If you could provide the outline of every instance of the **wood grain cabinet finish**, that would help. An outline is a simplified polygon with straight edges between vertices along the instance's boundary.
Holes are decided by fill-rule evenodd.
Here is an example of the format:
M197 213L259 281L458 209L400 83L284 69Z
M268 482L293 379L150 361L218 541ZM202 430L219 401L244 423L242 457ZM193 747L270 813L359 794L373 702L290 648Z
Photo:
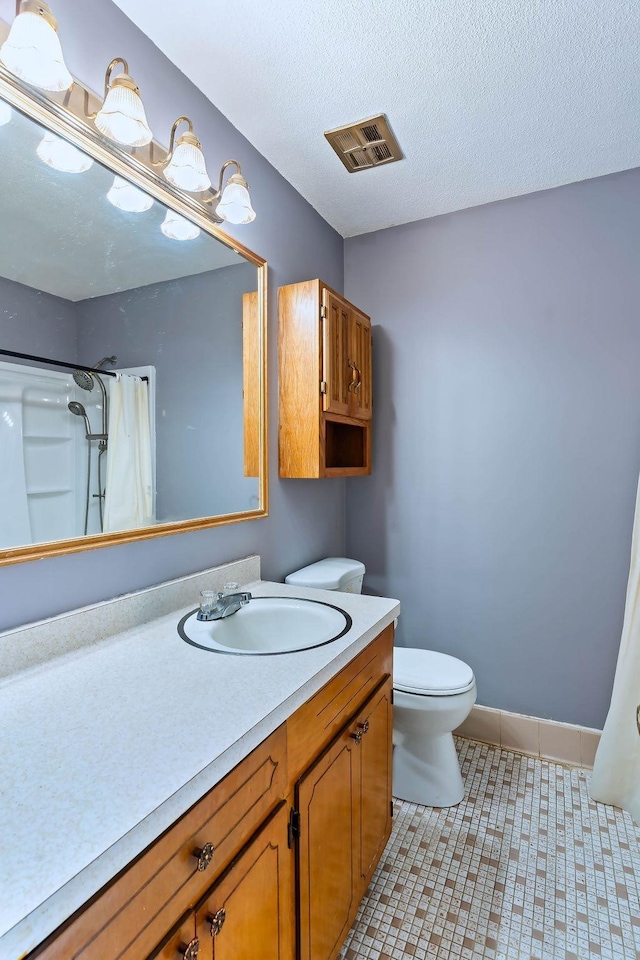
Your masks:
M367 316L318 279L281 287L279 293L279 471L280 477L303 478L362 475L371 473L372 370L371 361L371 322Z
M28 957L37 960L248 960L332 960L340 949L389 835L391 824L391 682L393 627L389 626L191 809Z
M202 901L177 926L151 955L150 960L183 960L185 955L202 960L295 960L295 917L293 861L288 845L288 806L284 803L273 815L205 895Z
M299 960L333 960L337 955L357 913L362 898L391 832L392 681L389 677L378 689L354 718L348 723L296 785L295 800L299 823L297 874L299 879Z

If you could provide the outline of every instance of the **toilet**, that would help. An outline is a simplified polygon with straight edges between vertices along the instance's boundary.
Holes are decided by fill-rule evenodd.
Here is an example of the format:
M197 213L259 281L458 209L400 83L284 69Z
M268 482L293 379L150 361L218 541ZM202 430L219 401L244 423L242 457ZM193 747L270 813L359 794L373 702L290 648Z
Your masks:
M395 647L393 672L394 700L394 715L393 794L397 798L432 807L448 807L460 802L465 794L452 733L468 716L476 700L476 683L472 669L461 660L447 654L415 648ZM361 594L365 567L361 562L345 558L327 558L289 574L284 581L290 585Z
M473 672L465 662L447 654L415 648L394 647L394 715L393 794L398 798L433 807L448 807L460 802L465 794L452 733L468 716L476 700L476 684Z

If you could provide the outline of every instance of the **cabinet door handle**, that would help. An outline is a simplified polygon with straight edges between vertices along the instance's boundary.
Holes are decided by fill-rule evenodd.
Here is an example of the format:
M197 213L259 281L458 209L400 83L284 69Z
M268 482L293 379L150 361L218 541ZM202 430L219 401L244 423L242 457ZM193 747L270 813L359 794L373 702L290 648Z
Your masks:
M180 952L184 960L197 960L200 947L199 939L196 937L186 946L180 948Z
M352 739L358 744L361 742L363 734L363 730L358 730L356 731L351 733L350 735L351 739Z
M226 911L223 907L213 915L209 916L208 921L210 925L210 932L212 937L217 936L221 931L226 919Z
M356 392L359 378L359 372L356 364L349 360L348 361L348 365L351 372L351 379L348 385L348 390Z
M194 855L198 861L197 868L200 872L204 871L208 868L214 858L215 849L212 843L207 843L201 848L194 850Z
M358 727L361 731L363 735L367 733L369 730L369 721L368 719L361 723L358 723Z

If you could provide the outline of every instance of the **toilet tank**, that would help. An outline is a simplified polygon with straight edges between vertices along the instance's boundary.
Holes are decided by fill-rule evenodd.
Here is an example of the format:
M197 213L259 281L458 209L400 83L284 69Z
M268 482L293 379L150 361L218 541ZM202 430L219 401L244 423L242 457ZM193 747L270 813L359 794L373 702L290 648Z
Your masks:
M327 558L309 565L288 575L284 582L290 585L337 591L356 594L361 593L365 567L363 563L349 558Z

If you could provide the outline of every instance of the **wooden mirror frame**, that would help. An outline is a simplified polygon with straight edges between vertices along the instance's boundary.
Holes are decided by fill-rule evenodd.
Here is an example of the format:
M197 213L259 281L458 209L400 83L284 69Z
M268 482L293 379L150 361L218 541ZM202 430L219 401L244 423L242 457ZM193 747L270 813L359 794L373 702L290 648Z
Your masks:
M252 369L259 373L259 388L252 393L259 399L258 428L259 506L254 510L195 519L27 545L0 550L0 566L72 553L265 517L268 513L267 384L267 261L219 229L210 207L194 196L175 189L158 173L152 162L167 149L154 141L147 147L127 151L104 139L86 119L88 112L95 112L101 101L77 80L66 94L47 95L20 82L0 64L0 97L36 122L72 143L107 168L136 185L162 203L193 222L201 229L233 250L257 268L258 278L257 302L259 339L257 357L252 357ZM0 20L0 44L9 28ZM243 356L246 385L247 358Z

